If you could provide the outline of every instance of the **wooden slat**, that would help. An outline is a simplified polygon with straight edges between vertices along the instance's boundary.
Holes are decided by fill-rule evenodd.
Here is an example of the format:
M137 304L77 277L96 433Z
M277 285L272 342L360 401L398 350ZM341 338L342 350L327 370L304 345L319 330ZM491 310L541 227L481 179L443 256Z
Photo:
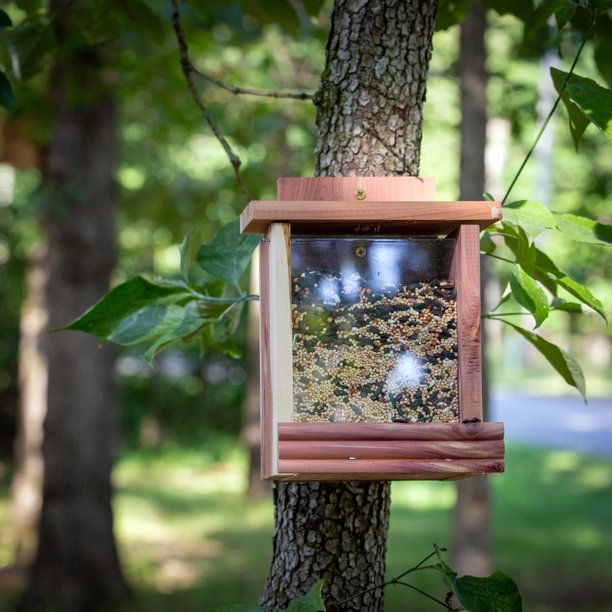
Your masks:
M381 460L316 460L288 459L279 461L279 473L284 474L347 474L348 481L353 473L365 474L372 472L379 473L378 479L387 479L379 475L383 474L393 480L398 473L440 473L444 474L451 473L474 474L500 472L504 471L504 461L496 459L476 459L454 460L450 459L437 461L432 460L402 459L393 460L389 459Z
M280 474L272 479L287 482L307 482L316 481L329 482L352 481L452 481L464 479L475 474L463 472L455 473L417 473L351 472L350 474L340 473L336 474L324 473L302 473Z
M241 215L241 233L263 233L272 222L292 223L294 230L299 230L301 223L311 227L339 224L349 224L353 226L361 226L367 224L374 228L378 227L381 232L385 230L385 225L390 223L394 227L403 224L408 228L415 229L422 225L435 228L437 224L447 229L449 225L474 224L482 228L492 224L501 218L501 206L497 202L485 201L443 202L439 201L359 201L354 199L350 201L314 201L306 200L284 201L251 201Z
M429 177L420 177L404 176L399 177L282 177L277 179L277 200L337 200L351 202L357 201L355 196L358 189L364 190L364 201L435 201L435 178Z
M261 457L260 470L262 479L270 478L277 470L276 464L272 465L273 447L278 443L273 440L272 429L272 387L269 344L270 332L270 317L269 308L270 304L269 287L269 241L261 244L259 248L259 254L260 306L260 416L261 438Z
M457 294L458 380L459 396L460 420L476 418L483 420L482 403L480 327L480 273L479 228L473 225L461 225L454 235L457 239L454 258L452 264L450 277L455 283Z
M502 440L504 436L504 424L495 422L479 423L417 423L411 424L383 423L286 423L281 422L278 426L278 433L280 441L309 441L313 442L324 441L391 441L396 440L449 441Z
M289 459L314 459L318 460L329 459L333 460L362 459L435 459L440 460L449 459L504 459L504 443L501 439L491 441L472 441L468 442L444 441L366 441L356 442L334 441L318 441L314 444L306 441L280 441L278 452L280 460Z

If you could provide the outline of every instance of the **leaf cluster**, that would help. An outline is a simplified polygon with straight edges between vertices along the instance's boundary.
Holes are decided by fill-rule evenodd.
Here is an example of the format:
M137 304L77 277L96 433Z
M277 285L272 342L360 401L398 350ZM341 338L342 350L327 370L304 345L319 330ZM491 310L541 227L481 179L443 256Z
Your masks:
M45 70L52 60L67 52L73 53L77 50L103 48L109 49L128 33L133 33L152 44L159 45L164 38L166 29L164 21L151 7L149 3L139 0L85 0L63 7L53 9L36 0L17 0L14 4L15 14L23 13L26 15L16 24L7 11L0 9L0 105L10 110L14 108L15 100L12 83L25 83Z
M237 358L241 355L233 340L245 302L257 299L256 295L248 295L240 290L239 281L259 241L257 236L240 234L237 219L219 230L209 242L200 246L195 257L196 262L191 262L190 236L186 237L180 249L182 278L175 280L149 279L139 276L118 285L80 317L62 329L87 332L105 341L110 341L124 346L142 345L144 359L149 363L161 351L181 341L198 338L202 349L215 349ZM205 275L196 281L190 277L195 264Z
M549 362L568 384L575 387L586 398L585 380L581 368L572 356L540 336L511 323L505 318L512 313L495 312L512 298L534 317L535 328L540 326L554 310L573 313L581 311L585 305L607 321L603 304L587 287L565 273L536 245L535 240L544 230L555 230L576 241L608 246L612 245L612 226L579 215L553 213L537 201L513 201L504 207L504 220L484 232L481 241L482 252L510 263L509 290L505 292L499 304L486 316L500 320L509 325L534 346ZM505 247L510 257L502 257L497 254L500 247ZM571 296L571 301L562 297L563 292Z

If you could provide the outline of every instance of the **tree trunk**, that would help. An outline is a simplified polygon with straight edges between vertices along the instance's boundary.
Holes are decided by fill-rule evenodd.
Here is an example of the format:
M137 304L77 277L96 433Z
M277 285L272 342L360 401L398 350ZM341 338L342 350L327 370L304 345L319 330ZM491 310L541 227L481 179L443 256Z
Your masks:
M486 96L487 74L485 64L485 50L486 10L480 2L476 0L472 5L465 20L461 25L460 36L459 71L461 93L460 162L460 199L471 200L480 200L485 189L485 157L487 117L486 110ZM487 476L476 476L457 482L457 501L454 509L451 554L453 568L461 575L466 574L481 576L489 575L492 571L489 480ZM484 414L486 415L489 397L485 363L483 391ZM481 346L485 346L484 329L483 325ZM484 274L486 264L484 260L482 268ZM486 285L483 279L482 287Z
M360 176L417 175L419 166L422 113L437 1L406 0L336 0L332 16L325 68L316 98L319 139L316 154L316 171L318 176ZM358 483L281 483L276 484L275 525L271 570L261 604L283 608L292 600L304 594L317 579L324 578L324 592L329 610L376 612L383 608L383 589L375 589L384 582L386 542L389 522L390 486L388 482Z
M78 612L92 610L105 602L126 596L127 588L121 571L114 541L110 478L115 436L115 390L113 380L113 354L109 347L99 351L97 339L74 331L51 334L39 328L40 339L33 344L46 371L46 412L42 450L44 478L37 550L28 585L20 606L24 610L65 610ZM59 48L49 85L51 113L55 120L43 174L43 194L46 202L41 225L46 234L46 255L39 265L42 300L40 307L50 329L60 327L83 312L106 292L115 257L113 209L115 194L113 175L116 156L116 115L114 99L106 90L102 61L97 50L80 46L71 38L69 0L51 2ZM24 424L27 429L30 406L25 405Z

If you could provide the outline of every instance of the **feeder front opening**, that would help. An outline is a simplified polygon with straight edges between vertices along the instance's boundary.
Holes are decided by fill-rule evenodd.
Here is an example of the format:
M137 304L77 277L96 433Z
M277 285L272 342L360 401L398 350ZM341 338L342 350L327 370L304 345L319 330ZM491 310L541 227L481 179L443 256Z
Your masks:
M421 237L386 237L356 238L337 236L315 237L298 235L291 238L291 305L294 409L293 422L415 422L446 423L459 421L456 287L449 277L456 240Z

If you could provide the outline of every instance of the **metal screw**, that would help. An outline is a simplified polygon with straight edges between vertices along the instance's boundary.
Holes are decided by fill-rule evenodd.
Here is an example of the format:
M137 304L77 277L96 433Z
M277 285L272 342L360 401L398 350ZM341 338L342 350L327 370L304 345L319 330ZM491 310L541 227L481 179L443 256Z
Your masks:
M356 199L359 200L364 200L366 196L366 192L361 188L360 188L356 190L355 195Z

